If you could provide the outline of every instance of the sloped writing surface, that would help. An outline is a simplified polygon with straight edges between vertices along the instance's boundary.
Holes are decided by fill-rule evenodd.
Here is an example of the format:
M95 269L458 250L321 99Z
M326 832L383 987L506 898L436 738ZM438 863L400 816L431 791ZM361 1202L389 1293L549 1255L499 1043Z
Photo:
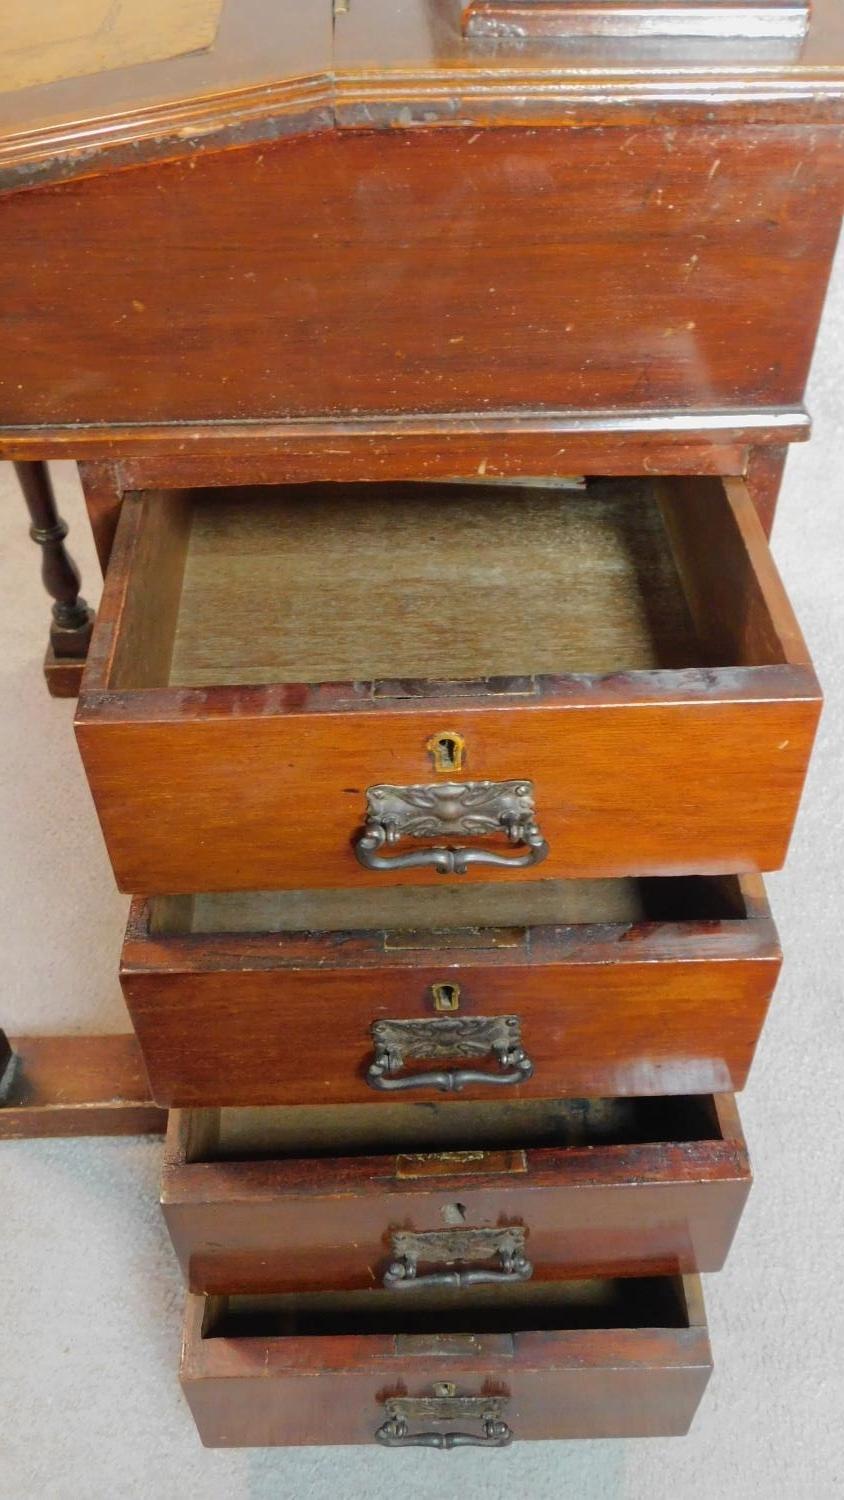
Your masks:
M13 91L143 63L161 61L212 47L217 34L224 0L34 0L4 0L0 9L0 92Z

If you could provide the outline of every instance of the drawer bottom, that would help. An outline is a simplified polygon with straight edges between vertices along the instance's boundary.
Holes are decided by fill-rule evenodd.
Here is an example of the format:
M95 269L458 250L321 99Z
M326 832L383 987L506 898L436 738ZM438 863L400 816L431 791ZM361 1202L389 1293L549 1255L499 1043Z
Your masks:
M180 1377L204 1445L215 1447L378 1443L392 1447L504 1446L513 1440L680 1435L687 1431L711 1373L711 1356L699 1280L691 1276L577 1281L453 1291L432 1288L409 1299L383 1292L211 1297L189 1296Z

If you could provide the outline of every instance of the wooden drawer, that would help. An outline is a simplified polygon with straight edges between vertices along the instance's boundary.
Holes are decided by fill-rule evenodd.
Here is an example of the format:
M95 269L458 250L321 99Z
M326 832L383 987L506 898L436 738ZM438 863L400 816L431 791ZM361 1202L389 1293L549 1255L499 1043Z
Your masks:
M581 1276L648 1275L718 1269L725 1259L752 1180L743 1134L732 1095L657 1099L410 1105L374 1112L348 1107L171 1112L162 1185L163 1209L189 1288L208 1293L398 1288L414 1298L444 1275L464 1288L485 1279L518 1283Z
M413 1299L397 1293L369 1292L268 1297L188 1298L181 1367L182 1383L203 1441L208 1447L372 1443L405 1446L427 1433L424 1446L464 1446L457 1432L495 1447L515 1439L676 1435L687 1431L711 1372L711 1357L699 1282L691 1277L579 1282L424 1293Z
M120 977L157 1102L165 1106L378 1103L457 1090L466 1098L627 1096L734 1091L743 1087L781 962L777 938L759 877L667 879L393 888L381 891L260 893L158 898L132 903Z
M495 880L761 870L781 865L800 794L819 708L819 690L754 509L740 480L598 480L583 491L479 486L341 486L129 494L125 500L79 705L78 740L120 887L134 893L435 883L464 863L463 847L477 863L450 878Z

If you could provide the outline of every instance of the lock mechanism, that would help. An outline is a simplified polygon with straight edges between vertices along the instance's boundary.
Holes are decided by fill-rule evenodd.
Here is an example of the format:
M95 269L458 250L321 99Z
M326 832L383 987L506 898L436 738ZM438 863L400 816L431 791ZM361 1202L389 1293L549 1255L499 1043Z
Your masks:
M458 1011L460 1006L460 987L457 983L442 982L434 983L431 987L435 1011L441 1013Z
M443 774L457 772L462 769L465 757L466 747L464 738L455 731L448 730L438 732L427 741L427 748L432 757L435 771Z

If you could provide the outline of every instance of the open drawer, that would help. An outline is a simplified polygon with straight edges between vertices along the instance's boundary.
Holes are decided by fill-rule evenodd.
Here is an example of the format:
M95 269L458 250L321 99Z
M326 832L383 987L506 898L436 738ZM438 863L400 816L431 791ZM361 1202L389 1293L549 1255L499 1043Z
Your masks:
M180 1377L203 1442L208 1446L248 1446L380 1443L392 1447L502 1447L514 1439L676 1435L687 1431L711 1372L711 1357L699 1282L692 1277L583 1281L454 1292L437 1288L412 1301L397 1293L370 1292L275 1296L188 1297Z
M414 1299L433 1285L519 1284L578 1276L668 1274L721 1267L751 1186L750 1165L734 1099L725 1095L637 1100L595 1100L400 1106L377 1112L352 1108L171 1111L162 1184L161 1204L190 1290L211 1293L388 1288Z
M781 963L777 937L759 877L689 877L615 881L550 881L374 890L225 894L138 900L132 904L121 964L121 983L157 1101L160 1105L386 1104L399 1098L570 1097L735 1092L745 1081Z
M79 743L119 886L136 894L435 882L442 878L502 880L766 870L782 864L802 786L820 705L819 689L751 501L741 481L704 479L591 480L583 490L459 485L353 485L127 494L78 706Z

